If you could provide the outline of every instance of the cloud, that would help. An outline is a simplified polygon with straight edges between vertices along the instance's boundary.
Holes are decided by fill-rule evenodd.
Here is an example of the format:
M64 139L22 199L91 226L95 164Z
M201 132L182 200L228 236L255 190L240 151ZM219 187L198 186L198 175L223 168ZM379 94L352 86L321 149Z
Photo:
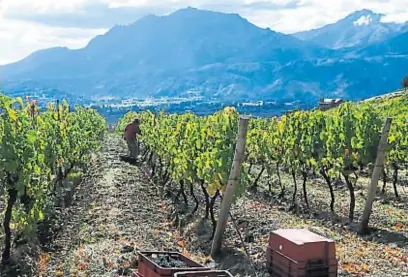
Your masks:
M404 23L408 23L408 7L404 9L406 10L401 10L397 12L388 14L381 19L382 22L389 22L387 23L393 22Z
M408 21L408 0L341 0L335 1L313 0L74 0L66 1L44 0L3 0L5 8L4 18L29 21L52 26L65 27L92 28L109 28L116 24L127 24L135 21L146 14L166 15L178 9L189 6L217 11L238 13L257 25L264 27L269 27L278 31L288 33L322 26L340 19L353 11L364 9L371 9L375 12L381 12L387 15L384 20L395 21Z
M392 22L390 21L402 23L408 21L408 1L404 0L340 0L334 1L312 0L302 0L297 9L273 10L261 10L254 13L242 13L242 15L255 24L262 27L268 27L274 30L286 33L291 33L318 28L337 21L358 10L369 9L376 13L382 13L386 15L382 21Z
M56 11L55 10L47 9L40 12L34 12L30 11L26 8L21 9L20 7L9 8L4 14L7 18L34 22L52 26L65 27L88 28L110 28L115 25L120 24L127 24L132 23L141 17L151 13L154 14L162 14L170 11L171 9L164 7L111 7L108 2L94 1L91 0L83 3L74 10L69 9Z
M263 27L269 27L277 31L288 33L319 27L326 24L332 23L357 10L367 9L386 14L384 20L404 22L408 20L408 0L341 0L335 1L313 0L74 0L66 1L44 0L4 0L6 8L4 14L5 18L35 22L51 26L66 27L91 28L109 28L116 24L127 24L135 21L146 14L166 15L178 9L189 6L217 11L238 13L256 25Z
M103 34L108 29L100 28L66 28L38 23L39 22L17 19L6 17L10 10L17 9L24 11L30 11L34 14L49 13L74 13L82 5L87 1L85 0L56 1L44 0L38 0L34 1L26 0L0 0L0 65L5 64L19 60L37 50L47 48L59 46L63 46L75 49L84 47L89 41L92 38L99 34Z
M52 27L36 23L29 23L22 21L0 19L0 65L18 60L28 55L37 50L51 47L62 46L73 48L82 48L88 43L91 38L99 34L105 33L107 29L90 29L70 28Z
M78 0L65 6L56 6L55 3L48 0L41 0L40 3L23 0L24 6L19 2L13 2L18 4L9 5L8 9L5 12L5 17L18 20L31 21L52 26L67 27L94 28L109 28L117 24L129 24L148 14L165 15L170 13L176 10L190 5L198 8L229 12L268 10L296 9L302 0L280 0L271 2L266 0L248 1L223 1L221 2L200 0L202 1L151 1L113 0L109 1L95 0ZM16 1L14 0L4 0L7 1Z

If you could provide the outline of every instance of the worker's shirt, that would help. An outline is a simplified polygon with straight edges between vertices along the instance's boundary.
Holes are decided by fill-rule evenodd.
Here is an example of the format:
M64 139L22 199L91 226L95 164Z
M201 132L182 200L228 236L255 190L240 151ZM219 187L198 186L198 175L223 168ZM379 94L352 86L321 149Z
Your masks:
M131 123L127 125L125 129L125 136L127 140L131 140L136 139L136 135L139 134L140 134L140 129L138 125L134 123Z

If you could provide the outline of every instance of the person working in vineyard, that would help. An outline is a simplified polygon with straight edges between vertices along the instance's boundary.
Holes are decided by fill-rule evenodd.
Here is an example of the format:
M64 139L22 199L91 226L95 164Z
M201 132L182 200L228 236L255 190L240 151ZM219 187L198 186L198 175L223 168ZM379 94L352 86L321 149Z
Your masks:
M137 158L139 154L139 146L137 136L141 134L140 125L139 127L140 123L139 119L135 119L132 123L130 123L125 127L124 134L124 139L126 140L131 157L137 159Z

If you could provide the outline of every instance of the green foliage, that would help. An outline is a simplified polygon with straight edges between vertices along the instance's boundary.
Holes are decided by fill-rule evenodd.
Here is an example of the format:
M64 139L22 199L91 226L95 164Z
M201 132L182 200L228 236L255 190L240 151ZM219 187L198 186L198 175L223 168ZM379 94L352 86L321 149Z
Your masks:
M120 135L123 135L124 130L127 124L130 123L139 116L136 112L131 111L127 113L119 120L115 130L115 134L116 133Z
M76 108L74 112L69 112L69 107L67 101L57 107L51 103L46 110L41 112L34 101L25 103L21 98L13 99L0 94L0 181L5 187L6 198L17 191L18 200L13 207L13 219L10 225L17 231L28 233L35 231L36 223L44 219L44 212L47 201L58 182L67 176L72 168L89 162L90 154L99 147L106 128L105 120L93 110L80 107Z
M363 109L372 108L373 112L379 114L383 120L389 116L393 118L389 138L389 142L391 146L387 161L388 164L400 165L408 162L408 95L399 95L388 99L387 97L359 105Z
M141 119L141 128L142 134L139 140L148 148L154 150L154 152L160 159L163 164L167 166L173 180L177 182L183 180L189 183L193 183L199 180L203 180L210 195L214 195L217 190L222 191L224 190L228 180L228 174L232 164L232 160L238 128L238 114L235 109L227 108L208 117L199 117L192 114L175 115L171 115L163 113L156 115L150 112L144 112L139 114L129 113L120 121L118 132L122 132L124 127L123 122L129 122L132 118L137 117Z
M306 194L306 181L310 174L321 174L325 179L330 190L332 201L331 207L333 210L334 196L331 183L340 176L346 179L352 202L354 197L353 183L349 179L349 175L356 176L360 170L371 170L375 162L381 132L386 116L394 116L389 142L393 143L389 158L390 163L407 163L407 136L408 101L407 96L400 96L355 104L345 103L339 107L326 112L318 110L289 113L280 117L266 118L251 118L247 138L245 169L252 165L257 165L265 169L269 179L276 174L283 193L285 189L280 177L280 171L289 172L293 175L302 174L304 194ZM224 191L227 183L233 159L239 116L235 109L227 108L210 116L200 117L192 114L172 115L163 113L155 114L148 112L139 113L130 112L119 121L117 133L122 134L125 124L140 117L142 133L139 140L160 159L161 165L169 171L172 179L177 183L181 181L195 185L204 182L205 188L212 197L217 191ZM243 193L250 179L247 175L249 170L244 170L236 197Z

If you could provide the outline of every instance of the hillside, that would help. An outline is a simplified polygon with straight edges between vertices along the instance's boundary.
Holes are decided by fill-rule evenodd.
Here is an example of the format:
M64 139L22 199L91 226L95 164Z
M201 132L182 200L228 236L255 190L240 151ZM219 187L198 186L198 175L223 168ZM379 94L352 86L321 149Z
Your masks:
M361 99L398 89L405 73L400 69L407 68L408 57L399 55L390 56L386 53L405 49L404 38L387 40L395 30L386 36L381 36L384 40L381 45L365 48L358 53L353 49L330 50L324 47L267 29L261 29L236 14L226 14L187 8L162 17L154 16L147 16L127 26L115 26L105 34L94 38L84 49L72 50L65 48L57 48L39 51L20 61L0 68L2 90L14 93L21 93L32 90L55 90L88 98L106 95L129 97L189 96L198 95L207 99L214 98L229 100L255 99L289 101L297 100L314 102L321 97L342 97L350 99ZM367 44L379 40L367 40L362 44ZM338 36L338 40L347 40L347 37ZM391 49L385 45L393 45Z
M392 37L388 40L375 43L357 51L358 54L368 56L368 55L373 56L394 56L399 57L403 56L408 57L408 47L406 47L406 43L408 40L408 31L401 34Z
M323 47L335 49L346 48L357 48L366 47L367 45L385 41L395 36L408 31L408 23L403 24L393 23L386 23L382 22L384 15L375 13L369 10L361 10L353 13L335 23L327 25L317 29L292 34L296 37L303 40L312 42Z

